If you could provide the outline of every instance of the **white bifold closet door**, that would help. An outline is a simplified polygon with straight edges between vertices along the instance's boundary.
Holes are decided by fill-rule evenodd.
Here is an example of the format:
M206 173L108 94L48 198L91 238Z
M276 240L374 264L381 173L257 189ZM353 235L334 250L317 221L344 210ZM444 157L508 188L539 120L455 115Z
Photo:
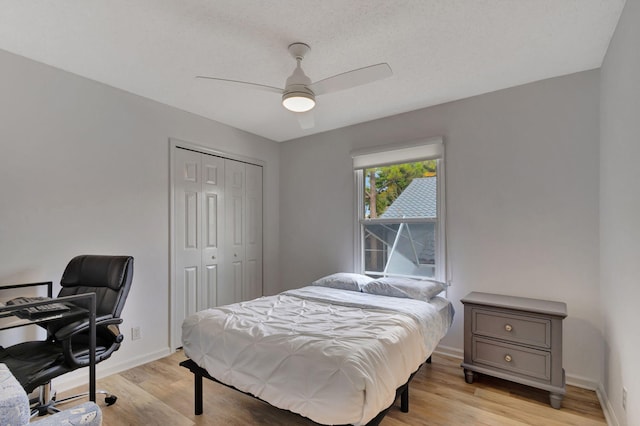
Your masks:
M182 321L190 314L207 308L251 299L262 296L262 167L255 165L175 147L174 160L174 251L175 319L174 330L180 337Z
M245 223L244 227L245 239L244 254L245 252L245 275L242 288L242 300L249 300L263 296L263 242L262 238L263 232L263 190L262 167L245 163L245 175L246 179L245 188L245 204L244 213Z

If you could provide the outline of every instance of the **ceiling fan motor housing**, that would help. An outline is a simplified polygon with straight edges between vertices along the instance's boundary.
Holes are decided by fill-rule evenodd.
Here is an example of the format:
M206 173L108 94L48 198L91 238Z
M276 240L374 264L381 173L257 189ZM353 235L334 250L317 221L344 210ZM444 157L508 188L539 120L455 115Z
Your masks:
M289 46L290 51L297 61L296 67L291 75L287 78L285 88L282 97L282 103L285 108L295 112L307 112L315 106L315 94L309 87L311 80L304 72L301 67L301 61L309 49L308 45L301 43L295 43Z
M303 84L288 84L282 96L282 104L288 109L295 112L304 112L312 109L315 105L315 96L312 90Z

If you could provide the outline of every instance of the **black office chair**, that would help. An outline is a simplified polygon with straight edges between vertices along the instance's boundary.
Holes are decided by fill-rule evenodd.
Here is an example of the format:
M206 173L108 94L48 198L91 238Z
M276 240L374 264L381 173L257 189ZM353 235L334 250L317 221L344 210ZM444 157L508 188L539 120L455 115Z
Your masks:
M34 402L32 413L42 415L56 410L54 405L87 395L88 393L77 395L57 401L56 396L50 394L50 383L52 379L66 373L90 365L89 347L89 314L79 317L63 318L43 325L47 330L47 340L25 342L6 348L0 348L0 361L6 364L28 394L41 387L38 400ZM68 296L94 292L96 296L96 364L109 358L114 351L118 350L124 337L120 332L118 325L122 323L121 313L131 285L133 273L133 257L127 256L80 255L72 259L66 267L60 282L62 288L57 297ZM99 389L96 393L106 394L105 401L109 406L116 402L117 397ZM86 298L71 303L88 310L90 301Z

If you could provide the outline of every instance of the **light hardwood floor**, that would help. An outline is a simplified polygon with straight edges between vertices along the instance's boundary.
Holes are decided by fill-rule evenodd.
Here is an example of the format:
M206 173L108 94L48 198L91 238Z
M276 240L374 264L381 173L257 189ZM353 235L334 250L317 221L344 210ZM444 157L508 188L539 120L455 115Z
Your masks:
M561 410L552 409L548 404L548 393L493 378L482 376L472 384L465 383L459 360L434 354L432 364L424 365L415 376L410 387L410 413L401 413L397 402L382 422L380 426L457 425L574 425L578 426L607 425L595 392L569 386ZM108 390L118 396L117 404L107 407L98 395L98 403L102 408L104 426L145 425L179 426L184 425L222 425L226 426L245 425L315 425L315 423L294 414L276 409L260 401L205 379L204 384L204 415L193 415L193 374L177 364L186 358L181 350L170 356L97 381L98 388ZM60 397L75 393L70 391L63 393Z

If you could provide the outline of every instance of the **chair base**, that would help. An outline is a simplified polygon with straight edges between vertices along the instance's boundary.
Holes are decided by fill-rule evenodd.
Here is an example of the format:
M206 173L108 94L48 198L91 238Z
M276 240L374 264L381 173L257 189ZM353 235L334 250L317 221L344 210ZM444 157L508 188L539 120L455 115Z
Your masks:
M49 414L54 414L60 411L56 406L73 400L89 396L89 392L85 392L60 399L57 399L57 392L52 393L51 384L50 382L39 387L39 394L37 398L32 399L31 404L31 418L38 416L43 416ZM105 390L96 390L96 394L101 394L105 395L105 402L107 406L114 405L118 397Z

